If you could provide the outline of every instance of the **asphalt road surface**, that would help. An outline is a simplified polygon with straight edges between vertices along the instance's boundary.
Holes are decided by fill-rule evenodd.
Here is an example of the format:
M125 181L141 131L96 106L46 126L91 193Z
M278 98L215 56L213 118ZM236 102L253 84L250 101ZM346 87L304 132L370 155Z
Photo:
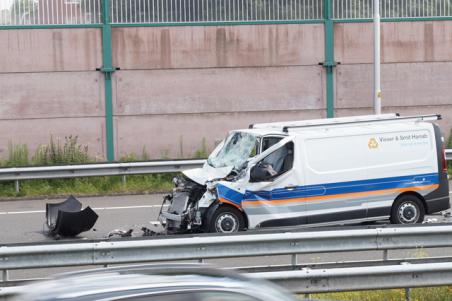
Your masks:
M97 239L106 237L110 231L117 229L134 229L134 235L142 235L141 226L150 227L152 221L157 221L157 218L163 198L162 194L146 195L111 196L93 197L78 197L79 201L83 204L83 208L89 206L99 215L99 217L94 227L91 231L81 233L79 237L74 239ZM54 199L50 200L27 200L5 201L0 201L0 244L53 241L54 239L46 235L47 231L45 213L46 203L58 203L64 201L64 199Z
M89 239L99 239L106 238L111 231L117 229L128 230L133 228L133 236L142 236L141 227L153 228L156 222L164 194L147 195L108 196L96 197L78 197L84 207L89 206L99 215L99 219L92 230L82 233L79 237L71 239L73 241ZM28 200L0 201L0 245L19 243L33 243L54 241L54 238L47 236L47 229L45 225L45 203L58 203L65 199L53 199L51 200ZM383 256L381 252L373 251L369 252L352 252L328 254L311 254L299 255L298 263L332 262L372 259L379 259ZM257 265L290 264L290 256L268 256L264 258L241 258L208 261L221 266L244 266ZM452 248L437 248L439 249L389 251L389 258L400 258L426 256L452 256ZM18 279L40 277L46 276L63 271L72 270L64 267L63 269L51 269L47 271L17 271L11 272L11 277ZM433 222L452 222L452 218L444 218L440 215L426 216L426 220Z
M93 229L87 232L81 233L79 237L71 239L73 240L88 239L97 239L106 238L110 232L117 229L126 230L133 229L133 236L142 236L141 227L153 228L158 223L157 219L164 194L152 194L147 195L104 196L98 197L78 197L79 201L83 204L83 208L89 205L99 216L99 217ZM43 199L41 200L26 200L0 201L0 244L43 242L48 241L53 241L54 239L46 235L47 232L45 212L46 203L58 203L64 201L64 199L55 199L49 200ZM425 220L431 222L442 222L450 220L445 219L440 215L426 216Z

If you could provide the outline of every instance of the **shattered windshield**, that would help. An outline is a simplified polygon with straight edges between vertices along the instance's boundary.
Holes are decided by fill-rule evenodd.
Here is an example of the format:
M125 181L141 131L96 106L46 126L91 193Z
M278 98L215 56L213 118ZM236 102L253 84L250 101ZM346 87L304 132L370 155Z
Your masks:
M210 156L209 157L207 163L213 167L218 168L232 166L237 169L251 156L249 155L255 155L255 148L257 144L257 137L253 134L242 132L233 132L227 137L223 146L219 152Z

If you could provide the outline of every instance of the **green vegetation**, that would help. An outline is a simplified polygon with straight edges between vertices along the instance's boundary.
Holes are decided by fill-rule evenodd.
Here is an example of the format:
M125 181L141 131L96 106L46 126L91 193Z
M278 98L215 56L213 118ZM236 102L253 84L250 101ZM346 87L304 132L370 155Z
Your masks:
M147 193L163 191L169 191L172 187L171 179L175 174L158 174L154 175L139 175L127 176L125 183L121 176L79 178L63 179L35 180L21 181L21 185L20 192L16 193L13 183L9 182L0 182L0 198L11 197L24 197L51 196L66 195L70 194L83 195L111 194L120 193Z
M312 294L310 298L324 300L358 301L405 301L405 289L393 289L391 290L358 291L356 292L345 292L322 294ZM446 287L415 288L411 290L411 301L452 301L452 286ZM300 299L304 296L300 295Z
M29 164L29 153L27 145L24 144L14 145L10 142L8 146L8 158L6 162L1 162L3 166L11 167L28 166Z
M194 158L202 159L203 158L207 158L209 154L209 153L207 145L206 140L205 138L202 139L201 148L197 149L194 155Z
M78 145L78 136L69 136L64 138L64 142L63 146L58 138L56 142L51 135L49 144L38 147L33 156L30 163L29 156L29 151L27 145L23 144L14 145L11 141L8 146L8 160L0 162L1 167L14 167L35 165L36 166L61 165L66 164L81 164L93 162L95 161L89 158L87 146Z
M21 181L20 192L16 193L14 184L11 182L0 182L0 198L11 197L25 197L48 196L66 195L70 194L85 195L120 193L146 193L162 191L166 191L172 188L172 184L171 180L175 174L155 174L153 175L136 175L124 177L120 176L96 177L92 177L65 179L33 180ZM78 136L69 136L64 138L64 141L51 137L49 143L38 147L30 160L29 150L26 144L17 144L9 143L8 148L8 155L6 159L0 161L0 167L40 166L93 163L97 161L88 155L88 147L78 144ZM144 146L140 155L133 154L127 154L121 158L121 162L140 161L145 161L150 159L149 154ZM201 150L206 150L205 141L204 140ZM197 151L195 155L200 155L202 151Z

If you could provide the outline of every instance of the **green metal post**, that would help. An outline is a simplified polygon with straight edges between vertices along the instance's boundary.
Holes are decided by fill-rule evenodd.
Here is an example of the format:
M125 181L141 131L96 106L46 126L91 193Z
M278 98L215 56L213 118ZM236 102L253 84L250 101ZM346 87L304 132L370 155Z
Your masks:
M106 133L106 139L107 161L115 161L114 153L113 116L112 91L112 73L116 70L112 65L112 46L111 35L110 12L110 0L102 0L102 18L103 22L102 27L102 47L103 65L100 71L104 73L105 85L105 111Z
M336 65L334 58L334 25L332 13L332 0L324 0L324 20L325 52L325 62L323 63L326 73L326 95L327 117L330 118L334 117L334 75L333 70Z

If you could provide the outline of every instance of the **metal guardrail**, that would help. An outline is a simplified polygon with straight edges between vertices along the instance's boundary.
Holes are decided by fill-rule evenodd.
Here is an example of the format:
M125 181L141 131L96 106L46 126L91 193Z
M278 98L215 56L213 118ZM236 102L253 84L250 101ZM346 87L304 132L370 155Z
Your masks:
M442 247L452 247L452 225L430 225L428 226L402 227L367 229L355 229L320 231L264 233L250 233L239 235L225 235L184 237L178 238L159 238L121 241L107 240L92 242L68 243L5 245L0 247L0 270L25 269L55 267L120 264L130 263L187 260L196 260L258 256L279 255L292 255L292 263L296 263L296 254L374 250L383 250L383 258L387 258L387 250L400 249Z
M452 261L435 260L431 259L432 262L424 263L416 263L409 260L395 265L390 263L377 266L367 266L362 262L365 265L356 267L320 268L306 268L299 266L279 271L257 272L245 273L249 277L271 281L285 288L293 293L303 294L344 291L376 289L407 288L435 286L452 284ZM9 287L0 287L0 300L6 300L25 290L22 286L13 286Z
M20 190L19 180L44 179L69 178L79 177L102 176L113 176L118 175L123 176L123 181L125 181L125 176L139 174L166 173L179 172L186 169L201 167L205 161L204 159L197 159L193 160L152 161L144 162L112 163L87 164L83 165L48 166L38 167L26 167L0 168L0 181L15 181L16 193Z
M375 267L359 267L345 268L323 269L316 270L310 269L306 269L291 271L258 273L248 274L250 276L271 281L285 288L294 293L312 293L346 291L376 289L406 288L436 286L452 284L452 262L416 264L412 264L408 263L400 265L391 265Z
M0 168L0 181L8 181L32 179L70 178L75 177L103 176L124 175L163 173L167 173L178 172L186 169L200 167L204 164L205 159L197 159L193 160L152 161L144 162L112 163L87 164L83 165L48 166L40 167L26 167Z
M329 230L325 231L235 235L203 236L184 238L163 238L139 240L44 244L6 245L0 247L0 268L3 272L3 281L9 281L7 271L15 269L46 268L67 266L98 265L184 260L277 255L292 255L291 264L285 266L241 267L240 270L248 272L249 276L273 281L295 293L307 293L375 289L418 287L452 284L452 258L446 257L387 260L387 250L419 248L452 247L452 225L424 225L424 226L363 229ZM311 264L301 265L297 263L296 254L352 251L377 250L383 251L383 260ZM14 294L21 289L0 289L0 297Z

